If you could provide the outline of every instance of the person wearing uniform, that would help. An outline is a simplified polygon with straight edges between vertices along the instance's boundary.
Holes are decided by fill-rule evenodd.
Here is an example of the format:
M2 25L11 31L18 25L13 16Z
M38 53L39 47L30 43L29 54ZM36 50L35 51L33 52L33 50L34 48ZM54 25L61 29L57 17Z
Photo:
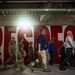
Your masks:
M24 50L24 46L22 42L23 42L23 39L21 37L18 42L18 52L17 57L18 55L18 60L17 64L19 65L21 71L22 70L24 69L24 56L26 56L26 52Z
M16 63L15 65L16 61L16 55L15 54L16 50L15 37L12 37L12 39L9 43L9 51L10 57L4 64L5 69L6 68L6 64L10 62L11 61L12 61L14 70L16 67Z
M60 70L65 71L66 70L65 67L65 63L67 63L69 59L70 62L72 60L73 50L74 48L75 50L75 47L73 41L73 35L71 31L67 31L66 44L66 56L62 63L61 64L59 68Z
M47 68L46 59L46 54L45 50L46 42L44 37L45 33L45 30L43 29L40 30L40 35L39 35L37 40L38 48L38 56L41 56L42 63L43 65L42 64L43 70L43 72L49 72L51 71ZM35 62L38 63L39 63L39 59L36 59L35 61L30 64L31 71L34 71L33 66L37 65L35 63Z
M29 63L34 60L34 53L32 45L33 44L32 41L29 43L28 50L28 58L27 62L29 62Z

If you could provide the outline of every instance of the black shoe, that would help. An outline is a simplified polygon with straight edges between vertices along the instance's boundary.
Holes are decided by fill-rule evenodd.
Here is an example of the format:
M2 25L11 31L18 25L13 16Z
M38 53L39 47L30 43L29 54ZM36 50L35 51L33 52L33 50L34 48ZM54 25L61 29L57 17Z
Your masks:
M51 72L51 70L47 69L43 69L43 72Z
M52 65L54 64L49 64Z
M61 71L66 71L66 69L64 68L60 68Z
M33 67L30 63L29 66L31 70L31 72L35 72L34 71Z
M28 66L28 64L25 64L25 66Z
M49 65L54 65L51 63L49 63Z

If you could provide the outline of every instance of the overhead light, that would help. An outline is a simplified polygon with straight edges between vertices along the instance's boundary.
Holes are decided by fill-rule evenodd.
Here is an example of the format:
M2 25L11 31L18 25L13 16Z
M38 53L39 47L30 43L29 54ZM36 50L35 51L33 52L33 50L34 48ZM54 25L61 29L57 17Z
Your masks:
M32 28L34 26L39 25L39 22L35 20L35 18L31 16L27 15L28 16L24 15L26 16L20 16L18 19L17 17L16 24L18 27L22 27L24 31L25 30L28 30L28 28ZM15 23L14 22L14 24L15 24Z
M18 25L21 26L30 26L31 24L31 20L27 17L20 17L18 20Z

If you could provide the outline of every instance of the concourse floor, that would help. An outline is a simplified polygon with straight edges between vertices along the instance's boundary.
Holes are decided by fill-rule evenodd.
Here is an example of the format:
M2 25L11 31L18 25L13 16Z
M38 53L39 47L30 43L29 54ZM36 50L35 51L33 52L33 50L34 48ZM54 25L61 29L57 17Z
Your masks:
M0 64L0 75L75 75L75 68L71 68L66 70L67 71L60 71L57 65L49 66L48 66L51 70L51 72L42 72L42 69L38 68L35 68L34 72L31 72L30 68L26 66L26 69L22 71L21 72L18 68L14 71L9 64L6 69L2 66Z

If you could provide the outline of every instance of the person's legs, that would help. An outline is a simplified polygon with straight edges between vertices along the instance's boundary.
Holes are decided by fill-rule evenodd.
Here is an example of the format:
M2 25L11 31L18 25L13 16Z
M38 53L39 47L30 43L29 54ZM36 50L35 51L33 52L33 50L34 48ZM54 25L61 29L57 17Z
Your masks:
M20 61L20 70L23 70L24 68L24 61L23 57Z
M60 66L61 64L65 58L65 55L61 55L60 62Z
M28 56L28 58L26 62L26 66L27 65L32 61L31 56Z
M60 66L60 70L64 70L65 68L65 62L66 64L68 60L70 60L72 53L72 48L67 48L66 51L66 56L64 60L61 64Z
M33 67L37 64L38 64L40 60L39 60L41 56L41 60L42 59L41 55L38 55L37 59L33 62L30 63L30 68L32 72L34 71Z
M50 58L48 63L50 64L51 54L49 53Z
M46 57L46 53L44 49L42 52L41 50L41 55L43 67L43 72L49 72L52 71L47 68Z
M16 67L16 55L14 53L12 59L13 66L14 70Z
M18 64L20 68L20 70L23 70L24 68L24 57L21 53L19 56L18 54L18 62L15 64Z
M49 64L52 65L53 58L54 56L53 52L50 52L50 57Z
M4 67L6 68L7 63L11 61L11 58L10 58L5 62L4 63Z
M61 62L60 69L65 69L65 65L69 59L70 58L70 54L68 57L67 55L62 63Z
M38 58L33 62L32 60L31 62L29 66L30 66L31 72L34 72L34 68L33 67L37 64L39 63L39 59Z
M33 62L31 62L30 66L32 73L34 71L33 67L38 63L40 62L39 60L41 57L42 62L44 66L43 67L43 71L45 72L49 72L51 71L47 69L46 60L46 55L45 51L41 51L41 54L37 56L39 57Z
M7 63L8 63L13 60L12 59L13 56L14 55L10 54L10 58L5 62L4 63L4 67L6 68Z
M47 69L46 59L46 55L45 51L41 51L41 55L43 66L44 64L43 69Z
M36 54L36 59L30 62L32 63L29 64L31 71L32 73L34 70L34 68L33 67L39 63L40 54L39 56L37 52Z
M62 61L62 57L61 55L60 62L59 64L61 65Z
M11 61L11 56L5 63L7 64L8 63Z

